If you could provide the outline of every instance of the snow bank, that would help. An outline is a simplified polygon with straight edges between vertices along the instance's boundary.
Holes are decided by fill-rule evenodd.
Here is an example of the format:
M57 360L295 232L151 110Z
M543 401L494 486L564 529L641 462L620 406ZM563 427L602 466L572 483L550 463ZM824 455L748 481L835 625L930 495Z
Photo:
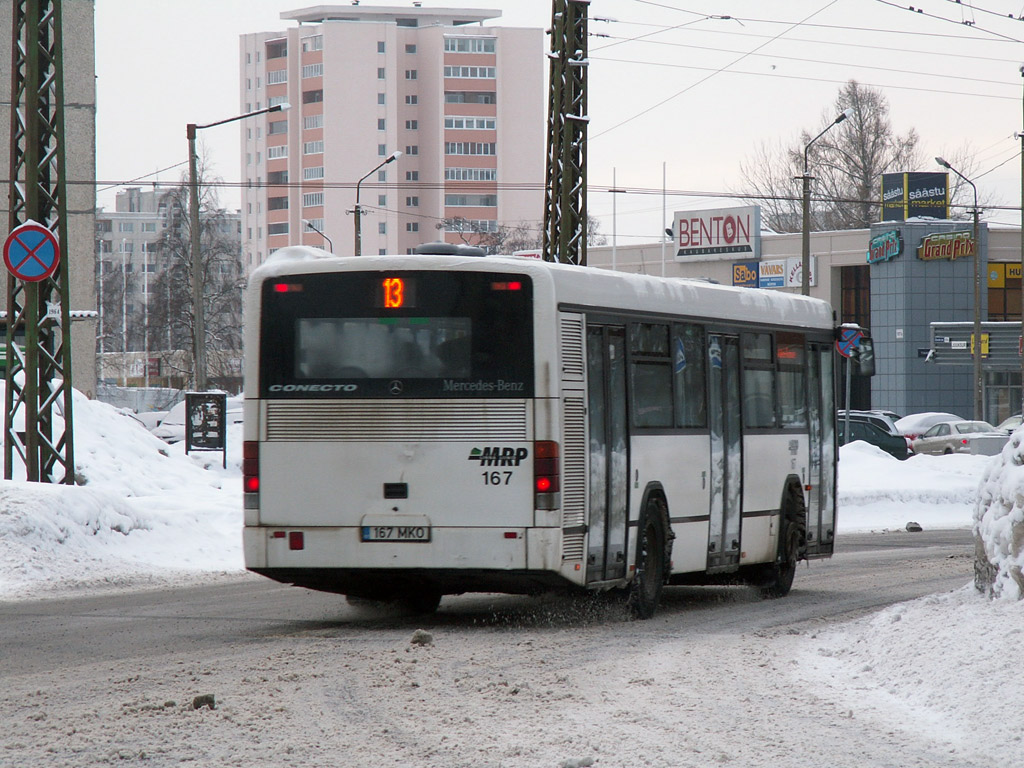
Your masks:
M242 571L240 480L241 425L231 425L228 432L228 468L223 470L220 452L184 454L184 443L168 445L153 436L132 415L74 392L74 455L77 486L0 480L0 598L23 597L70 586L185 581L197 571Z
M838 474L838 529L839 533L891 530L904 530L908 522L917 522L926 528L966 528L971 526L972 513L978 497L979 479L995 457L958 454L943 456L918 455L902 461L863 441L856 441L841 447Z
M975 586L993 597L1017 600L1024 599L1024 481L1024 429L1018 429L984 474L974 516L974 529L976 546L975 569Z

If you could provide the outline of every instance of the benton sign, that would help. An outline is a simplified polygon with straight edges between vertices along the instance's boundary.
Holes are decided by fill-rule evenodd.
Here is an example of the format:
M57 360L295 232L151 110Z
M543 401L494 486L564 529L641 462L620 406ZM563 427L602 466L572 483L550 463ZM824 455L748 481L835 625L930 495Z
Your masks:
M945 219L949 218L948 181L948 174L935 172L923 172L882 174L882 221L901 221L916 217L927 217Z
M676 261L701 261L716 257L728 258L745 257L760 258L760 206L748 206L710 210L675 212L673 231L677 240Z
M925 236L917 250L917 258L923 260L954 260L958 258L971 257L975 255L975 243L971 232L950 232Z

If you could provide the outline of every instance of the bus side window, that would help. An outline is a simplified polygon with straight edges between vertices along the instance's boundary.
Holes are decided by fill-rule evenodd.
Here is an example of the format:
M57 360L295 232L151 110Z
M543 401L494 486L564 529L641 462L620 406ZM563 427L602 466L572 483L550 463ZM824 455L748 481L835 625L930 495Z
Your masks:
M743 392L743 420L745 428L774 428L776 424L775 366L772 351L772 338L770 333L743 333L742 338L743 376L742 380Z
M674 379L675 426L685 428L705 428L707 424L707 404L705 370L704 335L702 326L677 324L673 326L672 351L672 367Z
M781 422L782 427L799 428L807 428L806 399L806 375L805 338L803 334L779 331L776 337L776 357L778 365L778 393Z
M630 327L631 377L631 393L633 424L638 427L664 428L673 426L671 368L668 354L669 342L669 329L667 325L654 323L632 323Z

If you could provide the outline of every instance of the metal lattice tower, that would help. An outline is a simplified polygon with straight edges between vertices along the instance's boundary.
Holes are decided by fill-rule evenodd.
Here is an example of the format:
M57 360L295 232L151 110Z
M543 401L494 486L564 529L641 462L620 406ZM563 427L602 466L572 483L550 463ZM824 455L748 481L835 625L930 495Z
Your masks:
M74 478L68 258L68 245L65 178L61 0L13 0L10 186L10 229L33 220L55 234L63 255L53 275L38 281L23 281L9 274L7 285L6 382L4 433L4 478L12 479L15 451L24 462L28 481L73 484Z
M543 259L586 266L587 230L587 106L586 86L588 62L587 16L590 0L553 0L551 33L550 76Z

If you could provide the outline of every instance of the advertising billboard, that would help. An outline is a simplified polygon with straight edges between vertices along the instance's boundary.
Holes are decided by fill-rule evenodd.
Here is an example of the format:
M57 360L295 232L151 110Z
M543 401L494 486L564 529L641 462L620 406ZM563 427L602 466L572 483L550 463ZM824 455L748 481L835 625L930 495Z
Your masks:
M747 206L711 210L675 212L673 229L676 239L675 261L704 261L718 258L731 260L740 257L759 258L761 241L760 206Z
M882 208L881 221L902 221L916 217L927 217L941 219L949 219L949 193L948 174L943 172L911 172L883 174L881 196Z

